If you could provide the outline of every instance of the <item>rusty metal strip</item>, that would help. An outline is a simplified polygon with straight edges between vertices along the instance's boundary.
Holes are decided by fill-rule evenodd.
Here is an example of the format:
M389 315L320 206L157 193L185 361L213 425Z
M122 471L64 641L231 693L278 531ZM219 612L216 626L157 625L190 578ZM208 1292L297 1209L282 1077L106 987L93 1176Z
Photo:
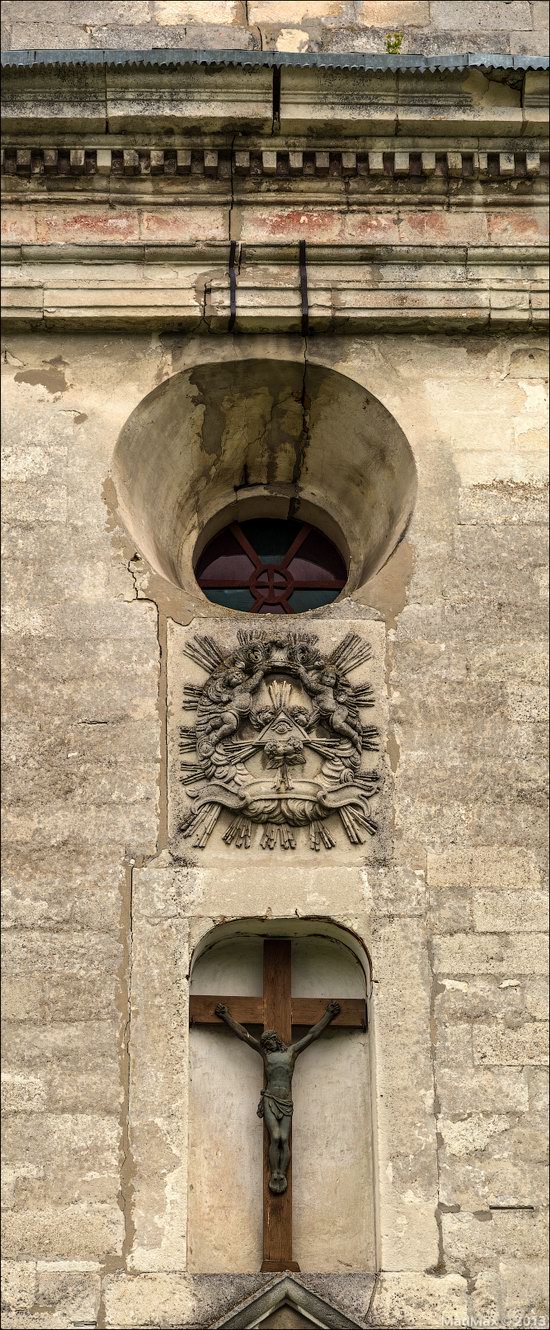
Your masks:
M308 286L307 273L307 264L306 241L302 239L299 243L299 260L300 282L301 306L301 330L303 338L308 336L309 321Z
M235 258L236 256L236 241L230 241L229 262L229 282L230 312L228 330L231 332L234 328L236 321L237 299L237 288Z

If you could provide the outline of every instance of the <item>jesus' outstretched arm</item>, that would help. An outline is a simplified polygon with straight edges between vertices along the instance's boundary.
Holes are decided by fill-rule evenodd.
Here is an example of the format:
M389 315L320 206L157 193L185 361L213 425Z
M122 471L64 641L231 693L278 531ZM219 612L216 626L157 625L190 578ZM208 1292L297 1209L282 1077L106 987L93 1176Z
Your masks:
M307 1033L302 1039L291 1045L289 1050L295 1058L310 1044L318 1038L339 1013L341 1009L340 1005L336 1000L331 1000L327 1005L326 1011L324 1015L315 1025L311 1027Z
M240 1023L233 1018L227 1006L223 1003L218 1003L215 1009L215 1013L226 1023L233 1033L249 1046L259 1053L262 1053L261 1045Z

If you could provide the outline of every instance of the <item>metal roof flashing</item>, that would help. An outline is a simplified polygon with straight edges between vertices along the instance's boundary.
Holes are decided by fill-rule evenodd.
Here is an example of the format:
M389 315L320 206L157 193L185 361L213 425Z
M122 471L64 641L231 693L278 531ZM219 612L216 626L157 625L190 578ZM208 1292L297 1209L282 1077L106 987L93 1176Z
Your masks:
M180 68L186 66L226 66L248 68L308 68L352 70L370 72L457 72L470 69L487 70L501 75L548 69L550 63L547 57L522 55L516 56L481 53L441 56L373 54L357 53L291 53L275 51L251 52L247 50L207 50L176 48L153 48L149 50L79 49L32 49L3 52L1 58L2 69L26 70L51 66L60 68L94 66L132 68Z

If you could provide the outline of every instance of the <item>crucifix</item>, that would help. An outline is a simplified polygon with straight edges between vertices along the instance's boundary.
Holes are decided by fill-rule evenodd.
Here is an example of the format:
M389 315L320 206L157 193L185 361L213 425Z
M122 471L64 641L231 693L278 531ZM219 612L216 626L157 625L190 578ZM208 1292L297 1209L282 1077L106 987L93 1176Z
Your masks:
M257 1112L264 1120L263 1210L263 1252L262 1271L298 1271L299 1267L292 1257L292 1187L290 1154L292 1111L291 1084L296 1057L330 1025L366 1030L367 1026L366 1002L362 999L348 998L328 1000L319 998L295 998L291 991L291 940L266 937L263 946L263 993L261 997L195 995L190 998L190 1023L216 1025L223 1021L254 1051L263 1055L265 1082ZM312 1026L303 1038L291 1044L293 1027ZM257 1040L246 1030L245 1025L263 1026L263 1035Z

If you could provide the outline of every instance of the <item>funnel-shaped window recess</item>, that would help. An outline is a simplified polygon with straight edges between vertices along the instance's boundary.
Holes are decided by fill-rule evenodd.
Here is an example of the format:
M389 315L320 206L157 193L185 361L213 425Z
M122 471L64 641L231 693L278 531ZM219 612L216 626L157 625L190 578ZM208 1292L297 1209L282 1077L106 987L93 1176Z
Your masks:
M291 614L304 612L328 604L338 596L347 581L347 567L338 549L326 535L310 524L298 521L267 518L232 523L221 530L210 540L201 554L195 569L196 580L207 598L217 604L245 612Z
M185 592L200 613L203 595L219 606L219 612L297 614L316 610L344 593L351 595L381 568L404 535L413 511L417 483L414 457L402 429L384 405L356 380L319 364L261 358L198 363L171 376L142 399L123 426L115 450L112 469L119 517L141 555L157 573Z

